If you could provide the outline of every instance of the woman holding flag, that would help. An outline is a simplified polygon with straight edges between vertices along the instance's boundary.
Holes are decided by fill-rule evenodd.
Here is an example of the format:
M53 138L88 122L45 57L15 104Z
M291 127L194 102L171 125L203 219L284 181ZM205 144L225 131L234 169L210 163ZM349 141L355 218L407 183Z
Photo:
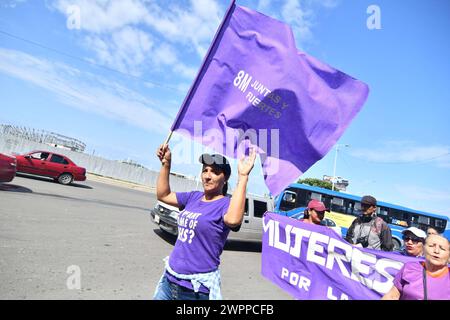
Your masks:
M169 180L171 164L171 153L168 145L164 144L158 148L157 155L162 164L157 183L157 196L158 200L180 209L178 220L178 237L172 252L165 260L165 271L157 286L154 297L155 300L212 300L221 299L220 286L220 273L218 268L220 263L220 257L230 230L239 230L244 213L248 177L253 167L256 156L256 151L252 150L249 156L241 159L238 164L238 182L231 199L227 197L228 181L231 174L231 167L225 158L217 154L203 154L199 160L203 166L201 176L204 192L173 192L170 187Z

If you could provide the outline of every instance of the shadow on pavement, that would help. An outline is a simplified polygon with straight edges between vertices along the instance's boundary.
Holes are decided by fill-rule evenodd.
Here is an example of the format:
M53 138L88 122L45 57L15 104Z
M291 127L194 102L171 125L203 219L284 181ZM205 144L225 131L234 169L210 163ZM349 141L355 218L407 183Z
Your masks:
M43 177L30 175L19 173L17 173L16 176L23 178L47 182L57 183L57 184L59 183L52 178ZM68 187L72 187L88 189L93 189L93 187L86 185L75 183L73 183L69 185L65 185Z
M72 187L87 189L95 189L92 186L75 183L73 183L67 186Z
M173 235L163 231L160 229L158 228L153 230L155 234L156 234L161 238L172 245L174 245L176 241L177 237Z
M224 248L224 250L231 251L236 251L255 252L261 252L262 250L262 243L257 241L243 240L228 240Z
M1 184L0 182L0 191L13 192L27 193L31 193L33 192L31 189L17 185L7 183L5 184Z

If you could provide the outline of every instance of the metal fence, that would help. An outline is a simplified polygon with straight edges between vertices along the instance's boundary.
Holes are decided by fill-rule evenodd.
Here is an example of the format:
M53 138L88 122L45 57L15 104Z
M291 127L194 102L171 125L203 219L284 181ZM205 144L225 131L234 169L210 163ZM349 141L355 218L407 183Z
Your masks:
M35 150L49 151L65 155L78 165L86 168L87 172L103 176L148 186L155 188L158 176L158 172L143 168L137 167L134 165L106 159L88 154L77 152L51 146L47 144L31 141L16 136L5 134L0 135L0 153L26 153ZM198 188L196 180L170 175L171 190L179 192L197 190Z

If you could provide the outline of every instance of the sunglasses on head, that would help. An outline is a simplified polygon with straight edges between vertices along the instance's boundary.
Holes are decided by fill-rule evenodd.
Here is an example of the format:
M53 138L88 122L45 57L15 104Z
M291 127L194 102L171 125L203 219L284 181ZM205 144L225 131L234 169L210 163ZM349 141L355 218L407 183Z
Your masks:
M422 239L421 238L406 236L407 237L403 237L403 240L406 242L410 241L410 240L415 243L422 242Z

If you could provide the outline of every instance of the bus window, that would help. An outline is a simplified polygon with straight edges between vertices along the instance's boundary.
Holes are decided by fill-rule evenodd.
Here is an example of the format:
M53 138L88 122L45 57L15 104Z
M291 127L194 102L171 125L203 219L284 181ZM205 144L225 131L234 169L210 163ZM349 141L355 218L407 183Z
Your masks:
M297 198L296 201L296 207L307 207L308 203L310 199L310 192L306 190L300 189L296 189Z
M281 199L280 208L281 211L288 211L296 208L296 203L297 195L295 192L287 190L283 195L283 198Z
M446 227L446 220L441 219L437 219L436 217L434 224L435 227L439 233L443 233Z
M322 200L320 200L324 203L325 207L329 209L330 211L331 209L331 205L332 197L327 195L322 195Z
M361 204L360 202L356 202L354 206L353 213L353 215L357 216L358 215L362 212Z
M254 217L262 218L264 214L267 210L267 206L266 202L255 200L254 201Z
M445 220L441 219L436 219L435 223L434 221L434 225L436 228L440 228L440 229L444 230L447 224L447 222Z
M247 216L249 215L248 204L248 198L246 198L245 203L244 215Z
M377 207L377 215L383 219L386 223L392 223L392 218L388 216L388 212L387 208L383 207Z
M352 201L346 200L344 201L345 205L345 213L349 215L353 215L355 203Z
M421 224L428 225L426 226L430 225L430 218L425 216L419 216L418 219L418 223Z
M408 227L408 222L409 220L411 224L411 216L409 216L407 212L401 210L390 208L389 213L389 220L390 218L392 224L401 226L406 227ZM414 220L415 224L416 223L418 221Z
M322 196L321 194L312 192L310 198L311 200L315 199L314 200L322 201Z
M357 206L355 206L359 203L356 203L352 200L345 200L345 213L349 214L350 215L356 216L359 214L359 210Z
M331 205L330 210L336 212L341 213L345 213L346 211L344 205L344 199L335 197L334 196L331 200Z
M419 228L418 217L418 215L414 215L412 213L409 217L409 224L411 227L415 227Z
M377 215L382 216L388 216L388 212L387 208L381 207L377 207Z

